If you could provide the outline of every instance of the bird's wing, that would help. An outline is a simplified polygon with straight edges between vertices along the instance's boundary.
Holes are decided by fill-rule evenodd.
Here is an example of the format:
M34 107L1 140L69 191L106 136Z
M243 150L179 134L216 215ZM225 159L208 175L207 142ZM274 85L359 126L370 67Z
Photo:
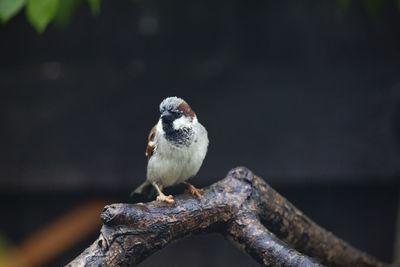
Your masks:
M156 131L156 126L154 126L151 130L148 136L148 142L147 147L145 153L145 154L149 161L150 158L153 154L155 147L155 140L154 142Z

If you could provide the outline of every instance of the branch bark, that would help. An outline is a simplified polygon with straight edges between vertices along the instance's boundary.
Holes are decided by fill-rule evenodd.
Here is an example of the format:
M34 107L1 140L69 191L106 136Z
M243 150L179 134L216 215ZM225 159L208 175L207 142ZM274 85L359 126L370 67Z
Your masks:
M152 254L174 241L196 234L214 232L219 232L264 266L320 266L324 264L330 266L348 266L383 267L391 265L380 262L373 257L353 247L316 224L273 189L263 180L244 167L234 169L228 173L227 177L206 189L201 200L188 195L182 195L176 196L174 205L155 201L144 204L115 204L106 206L101 215L104 224L99 237L96 241L67 266L131 266L139 263Z

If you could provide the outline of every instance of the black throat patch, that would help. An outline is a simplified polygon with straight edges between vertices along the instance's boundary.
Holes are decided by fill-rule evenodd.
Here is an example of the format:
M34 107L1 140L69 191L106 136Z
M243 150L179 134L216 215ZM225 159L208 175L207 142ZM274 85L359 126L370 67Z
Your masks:
M171 121L162 121L162 123L163 129L165 133L164 134L165 138L175 146L178 147L186 146L187 148L192 142L194 137L194 133L192 129L193 128L184 128L177 130L176 131L173 127L173 122Z

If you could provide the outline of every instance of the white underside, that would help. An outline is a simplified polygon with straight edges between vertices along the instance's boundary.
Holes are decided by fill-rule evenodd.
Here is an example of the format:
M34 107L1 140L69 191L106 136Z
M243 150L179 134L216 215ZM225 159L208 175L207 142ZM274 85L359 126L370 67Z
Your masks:
M163 133L161 123L158 124L155 139L156 147L153 154L148 163L147 170L147 180L152 183L154 182L163 187L171 186L175 184L181 183L197 174L201 166L207 152L208 142L207 132L203 126L197 122L193 125L193 129L195 132L195 139L189 147L184 146L180 147L174 146L163 137Z

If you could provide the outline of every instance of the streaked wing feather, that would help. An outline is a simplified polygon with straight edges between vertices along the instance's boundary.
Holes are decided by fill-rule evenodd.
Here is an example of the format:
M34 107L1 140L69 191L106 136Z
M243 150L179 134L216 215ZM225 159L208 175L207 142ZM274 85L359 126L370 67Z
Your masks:
M151 130L148 136L148 142L147 147L145 153L146 156L149 161L150 158L153 154L155 147L155 142L154 142L156 131L156 126L154 126Z

